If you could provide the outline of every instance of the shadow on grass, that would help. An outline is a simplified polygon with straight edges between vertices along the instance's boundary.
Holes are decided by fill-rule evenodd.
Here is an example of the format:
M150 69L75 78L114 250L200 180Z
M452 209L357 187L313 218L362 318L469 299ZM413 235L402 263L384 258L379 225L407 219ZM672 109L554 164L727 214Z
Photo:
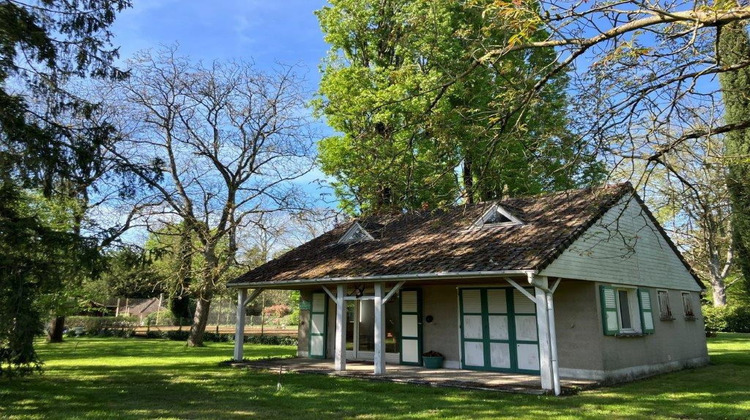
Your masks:
M312 375L294 374L281 375L219 366L218 362L231 357L231 343L220 343L197 349L185 348L182 343L154 340L91 339L80 342L76 350L74 342L56 346L41 346L43 355L49 360L46 374L5 383L0 386L0 417L104 418L109 417L132 418L154 417L229 418L253 416L268 418L366 417L371 418L564 418L639 417L750 418L750 390L746 384L750 371L747 367L721 363L705 368L678 372L620 386L585 392L576 396L559 398L423 387ZM293 348L249 345L245 347L247 358L293 355ZM276 389L280 377L282 388Z

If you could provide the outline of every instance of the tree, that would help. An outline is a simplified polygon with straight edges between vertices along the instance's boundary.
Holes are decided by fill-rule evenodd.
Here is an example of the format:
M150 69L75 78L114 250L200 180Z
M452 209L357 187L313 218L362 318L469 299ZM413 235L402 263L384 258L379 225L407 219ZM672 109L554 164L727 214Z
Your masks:
M34 337L42 332L41 315L49 310L43 298L60 290L60 279L86 275L90 275L97 270L98 253L96 243L86 240L64 228L70 219L56 202L20 192L10 184L0 184L0 194L6 199L0 200L0 301L0 376L18 373L29 373L40 369L40 363L33 346Z
M712 293L713 306L725 306L727 302L727 291L737 280L729 280L736 259L731 237L731 207L727 183L727 167L723 165L724 149L721 139L709 137L700 140L688 147L680 146L663 158L667 168L656 168L650 173L648 182L644 189L646 199L650 204L650 208L656 209L655 214L700 277L705 280Z
M502 62L517 53L554 48L558 59L548 66L536 68L535 83L519 93L518 106L510 109L497 108L489 118L502 121L512 118L512 112L522 113L542 97L545 88L562 73L569 77L570 110L568 114L573 132L583 141L591 142L612 175L619 173L621 168L638 168L644 173L635 177L647 182L655 169L671 171L670 158L710 137L726 138L728 155L738 166L747 150L732 144L733 133L745 133L750 126L750 113L729 109L725 119L725 105L732 107L731 100L722 103L722 90L716 82L717 76L728 86L730 79L738 82L731 92L745 92L743 82L750 60L743 47L725 60L716 46L722 31L740 34L750 18L750 7L746 1L608 1L566 2L554 0L524 1L469 2L483 9L482 33L503 32L508 35L497 42L479 42L472 59L458 70L445 75L439 82L441 89L412 93L428 100L469 79L475 71L489 65ZM736 185L747 184L747 174L733 168L730 188L736 201L748 198ZM741 231L746 204L733 204L733 213L741 220L732 228L736 232ZM673 176L687 188L695 187L697 181L673 172ZM738 94L734 99L739 107L743 102ZM540 39L540 27L545 28L544 37ZM734 246L745 246L736 239Z
M750 39L747 32L748 27L745 21L732 22L720 27L717 60L722 67L727 68L738 67L736 71L722 73L719 78L722 90L722 96L724 103L724 124L741 125L750 118L750 68L746 64L750 57ZM726 132L725 139L727 152L728 174L727 182L733 207L732 227L733 241L740 267L744 275L745 287L750 291L750 128Z
M200 268L194 271L187 287L196 304L188 345L201 346L212 297L223 285L224 275L236 262L238 228L252 224L257 216L264 213L303 207L300 190L291 182L311 169L312 134L308 120L300 111L305 104L298 79L290 67L280 67L274 72L264 73L243 62L213 63L207 66L179 57L174 46L154 53L138 53L131 63L131 77L116 88L116 101L121 103L133 126L120 131L133 133L112 152L149 187L140 197L149 207L142 213L154 229L182 226L196 239L189 241L193 260L200 255Z
M165 281L162 274L155 268L155 253L145 249L140 249L134 246L123 246L107 250L103 256L103 273L95 279L88 279L84 282L81 297L88 300L105 301L120 297L133 298L148 298L157 296L164 291Z
M506 55L501 61L482 63L467 73L465 64L472 62L472 54L483 45L505 42L509 32L486 28L481 6L488 6L492 1L456 2L447 0L375 1L337 0L317 12L326 41L331 45L315 105L317 110L340 135L329 137L319 143L321 167L325 173L335 178L334 189L347 212L390 212L416 208L451 205L461 197L467 202L500 198L504 195L570 188L596 177L597 167L587 146L570 135L566 116L567 98L564 91L568 79L563 73L551 77L537 99L520 108L521 93L535 85L538 73L556 62L552 48ZM537 38L545 36L541 25L535 28ZM444 81L460 74L461 78L448 85Z
M0 139L0 200L4 205L3 222L8 230L3 230L1 246L9 253L4 262L15 262L18 266L4 266L0 278L0 287L19 298L3 300L0 310L4 312L0 342L0 352L10 368L17 367L26 373L29 367L38 366L32 338L42 330L39 296L61 290L61 274L77 276L90 264L79 264L81 270L72 269L82 256L91 257L90 242L83 239L79 232L60 230L60 226L49 226L38 214L25 212L30 199L20 190L24 187L43 191L45 199L60 199L65 203L68 197L60 187L76 177L75 169L97 164L91 153L111 132L108 126L95 124L77 125L65 124L65 118L75 117L89 122L96 107L65 88L71 78L118 78L124 75L111 65L118 52L109 45L111 35L108 29L118 12L131 4L128 0L73 2L50 0L24 2L8 0L0 2ZM68 261L61 261L62 256L70 256Z

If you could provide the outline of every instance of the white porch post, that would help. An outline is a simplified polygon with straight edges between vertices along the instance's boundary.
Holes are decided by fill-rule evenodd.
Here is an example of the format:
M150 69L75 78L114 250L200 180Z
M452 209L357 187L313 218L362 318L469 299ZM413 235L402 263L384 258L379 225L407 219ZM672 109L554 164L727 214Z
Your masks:
M247 298L247 289L243 288L238 290L237 318L236 323L234 358L235 361L241 361L243 358L244 332L245 326L245 306Z
M374 283L374 314L375 318L374 331L374 351L374 375L380 375L384 374L386 370L385 361L385 324L384 295L384 283Z
M550 336L550 353L552 373L554 391L555 395L560 395L561 391L558 360L556 336L555 319L553 297L554 287L553 290L547 293L547 304L548 320ZM559 281L555 284L559 284Z
M337 371L346 371L346 313L345 290L345 284L341 284L337 285L336 304L336 319L335 342L335 351L334 369Z
M535 288L536 308L536 316L539 336L540 368L540 372L542 389L547 390L553 390L554 386L551 355L550 340L549 320L547 298L547 277L534 276L530 274L529 279Z

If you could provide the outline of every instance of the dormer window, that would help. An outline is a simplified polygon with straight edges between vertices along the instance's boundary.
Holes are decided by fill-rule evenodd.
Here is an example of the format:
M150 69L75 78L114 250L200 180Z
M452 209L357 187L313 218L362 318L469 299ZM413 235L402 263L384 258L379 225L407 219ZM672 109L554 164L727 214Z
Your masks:
M489 210L485 212L481 218L474 223L473 227L476 228L489 227L502 226L519 225L524 223L514 216L508 211L497 204L494 204Z
M338 242L340 244L348 244L361 242L375 240L358 222L355 222L340 239Z

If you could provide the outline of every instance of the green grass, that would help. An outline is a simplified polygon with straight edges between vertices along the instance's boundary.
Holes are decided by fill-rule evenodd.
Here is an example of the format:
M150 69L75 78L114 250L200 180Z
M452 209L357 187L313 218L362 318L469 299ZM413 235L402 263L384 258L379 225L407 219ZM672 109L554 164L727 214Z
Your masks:
M588 391L575 396L559 398L425 387L313 375L287 374L282 377L283 387L277 391L278 375L219 366L232 355L232 343L213 343L204 348L187 348L182 343L160 340L80 338L54 345L39 343L40 354L46 362L44 375L12 380L0 379L0 418L222 418L249 417L297 419L312 418L687 418L750 418L750 335L724 334L708 342L713 364L705 368L681 371L619 386ZM293 347L246 345L246 358L290 357L294 352Z

